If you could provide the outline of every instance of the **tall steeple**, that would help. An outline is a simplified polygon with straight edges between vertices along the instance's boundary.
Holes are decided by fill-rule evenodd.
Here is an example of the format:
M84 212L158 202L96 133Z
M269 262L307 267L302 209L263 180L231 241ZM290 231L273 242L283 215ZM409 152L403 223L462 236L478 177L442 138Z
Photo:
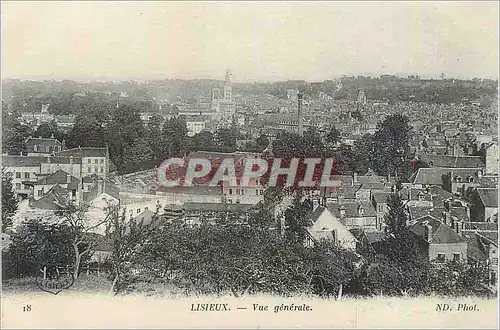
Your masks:
M225 85L230 85L231 83L231 78L232 74L230 70L226 70L225 81Z
M229 71L231 70L226 70L225 80L223 88L223 99L227 101L232 101L232 92L231 79L232 73Z

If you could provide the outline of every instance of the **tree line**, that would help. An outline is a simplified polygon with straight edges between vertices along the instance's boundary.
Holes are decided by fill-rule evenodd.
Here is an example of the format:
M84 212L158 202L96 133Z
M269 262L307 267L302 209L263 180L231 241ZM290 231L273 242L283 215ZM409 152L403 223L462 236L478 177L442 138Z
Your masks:
M388 198L389 212L385 217L386 233L378 248L359 244L356 251L346 249L339 242L325 239L317 241L312 247L305 244L307 227L311 225L309 215L315 203L297 196L290 211L285 214L284 236L276 226L279 221L263 207L239 214L219 214L211 219L201 216L198 224L188 224L180 217L162 218L159 208L149 223L131 221L117 206L109 206L105 220L106 234L100 238L108 243L112 253L106 262L112 295L138 290L145 282L179 288L187 294L231 294L237 297L254 293L264 293L286 296L305 294L333 297L386 295L391 296L433 294L449 296L489 295L485 285L485 270L483 266L456 262L437 264L431 262L419 252L417 238L406 227L407 216L402 202L395 193ZM40 219L24 222L17 232L9 249L3 252L4 279L32 276L39 266L47 263L69 265L77 281L84 265L88 265L99 239L87 234L91 228L82 211L69 205L54 214L60 221L45 222Z

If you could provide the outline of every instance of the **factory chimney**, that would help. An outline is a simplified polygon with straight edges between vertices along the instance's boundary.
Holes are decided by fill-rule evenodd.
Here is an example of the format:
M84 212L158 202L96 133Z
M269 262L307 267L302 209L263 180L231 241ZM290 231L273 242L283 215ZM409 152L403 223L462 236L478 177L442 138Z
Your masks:
M298 133L301 137L303 134L303 125L302 116L303 118L302 109L303 95L304 94L300 93L298 95Z

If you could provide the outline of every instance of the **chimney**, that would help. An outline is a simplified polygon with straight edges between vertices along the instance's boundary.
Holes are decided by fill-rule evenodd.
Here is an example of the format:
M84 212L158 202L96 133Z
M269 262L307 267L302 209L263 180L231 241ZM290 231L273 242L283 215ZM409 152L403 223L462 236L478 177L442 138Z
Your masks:
M69 159L70 163L69 168L69 172L72 176L73 174L73 162L74 164L73 156L70 156Z
M67 174L67 178L66 183L69 184L71 183L71 175L69 174Z
M51 171L51 160L50 156L47 156L48 172L50 175Z
M304 94L300 93L298 95L298 133L301 137L303 134L303 129L302 116L303 118L302 111L303 95Z
M62 141L62 150L66 150L66 142L64 138Z
M428 223L426 223L425 226L425 239L428 243L430 241L432 232L432 226Z
M358 176L357 172L354 172L353 177L353 184L357 184L358 182Z
M102 179L100 178L98 178L97 186L98 190L98 195L102 194L104 189L103 190L104 183Z
M456 224L456 232L460 237L462 234L462 230L464 225L463 221L457 221Z

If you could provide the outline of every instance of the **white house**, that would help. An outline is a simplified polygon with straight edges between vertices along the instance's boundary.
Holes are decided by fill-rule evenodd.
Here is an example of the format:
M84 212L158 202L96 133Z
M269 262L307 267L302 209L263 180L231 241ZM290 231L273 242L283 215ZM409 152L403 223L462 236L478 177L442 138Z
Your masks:
M326 208L318 205L308 217L312 221L312 225L307 230L308 235L306 241L306 245L310 246L314 245L314 242L323 239L328 239L333 241L343 247L351 250L355 250L357 241L353 234Z

